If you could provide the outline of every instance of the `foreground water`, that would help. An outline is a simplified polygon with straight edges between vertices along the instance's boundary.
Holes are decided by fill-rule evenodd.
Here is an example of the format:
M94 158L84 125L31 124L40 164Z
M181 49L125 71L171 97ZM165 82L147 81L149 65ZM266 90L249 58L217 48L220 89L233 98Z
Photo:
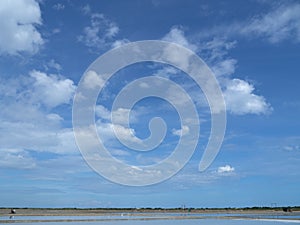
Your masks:
M0 216L0 224L7 224L14 223L26 225L42 224L53 225L102 225L106 224L113 225L175 225L179 224L190 225L267 225L300 224L300 214L280 214L282 215L274 214L221 214L190 214L168 213L145 213L141 214L123 213L95 216L19 216L17 215L13 217Z

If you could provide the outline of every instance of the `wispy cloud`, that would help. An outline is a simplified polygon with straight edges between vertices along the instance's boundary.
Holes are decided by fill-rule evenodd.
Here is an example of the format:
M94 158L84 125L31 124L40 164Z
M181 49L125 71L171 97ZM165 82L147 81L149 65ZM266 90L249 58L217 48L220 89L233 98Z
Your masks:
M54 4L52 8L58 11L60 11L64 9L65 7L65 5L60 3L56 3L58 4Z
M278 8L277 9L266 14L257 16L250 20L250 21L247 25L240 29L240 34L249 37L260 37L264 38L272 43L275 43L286 40L290 40L298 42L300 41L300 4L291 4L289 5L283 5Z
M278 6L274 7L270 7L269 12L263 14L259 14L253 15L250 19L242 21L229 24L225 24L217 26L205 32L201 32L200 37L205 38L203 37L221 36L230 38L235 37L242 37L248 39L263 39L271 43L276 43L289 40L295 42L300 42L300 3L292 3L286 2Z
M62 70L62 66L57 62L53 59L51 59L47 64L45 67L46 70L51 69L55 69L56 71L60 71Z
M25 150L21 149L2 149L4 148L0 149L0 167L5 168L10 168L27 169L31 169L36 167L36 162Z
M83 34L78 36L78 40L86 45L87 47L95 49L104 49L104 48L112 46L115 42L115 40L117 33L118 35L119 29L118 25L114 22L108 19L105 15L97 13L92 13L94 14L90 14L90 25L85 27L83 31ZM89 12L88 8L84 10L86 13L90 13Z

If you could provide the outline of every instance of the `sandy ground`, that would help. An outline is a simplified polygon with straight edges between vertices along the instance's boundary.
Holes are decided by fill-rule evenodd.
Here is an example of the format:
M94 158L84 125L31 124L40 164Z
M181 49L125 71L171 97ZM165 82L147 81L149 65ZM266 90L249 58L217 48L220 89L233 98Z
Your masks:
M257 220L280 221L297 223L300 224L300 219L293 218L277 219L277 216L287 215L290 216L300 216L300 211L296 212L290 212L286 213L280 210L274 211L276 210L193 210L190 212L187 210L126 210L122 209L118 210L98 209L16 209L16 214L10 214L11 209L3 208L0 211L0 224L19 223L17 224L28 223L33 224L37 223L54 222L77 222L96 222L119 221L129 220L131 221L136 220L140 221L145 220L189 220L198 219L196 220L205 219L222 219ZM32 218L31 216L46 216L42 219ZM70 216L70 218L58 218L54 216ZM270 219L263 219L263 216L271 216ZM82 217L74 218L74 216L87 216L87 218ZM13 215L13 219L9 217ZM213 215L206 215L211 214ZM98 217L91 217L96 216Z
M151 209L146 209L126 210L122 209L118 210L102 209L37 209L32 208L28 209L16 209L16 216L97 216L106 215L120 213L126 213L130 216L130 213L139 213L142 217L144 212L145 214L152 213L179 213L186 214L184 213L195 214L209 214L207 213L215 214L219 213L221 214L225 213L240 214L238 213L247 214L251 214L274 215L300 215L300 211L295 211L287 213L280 210L204 210L200 210L195 209L190 211L186 210L171 210L165 209L161 210ZM0 208L0 216L10 216L10 210L12 209L6 208Z

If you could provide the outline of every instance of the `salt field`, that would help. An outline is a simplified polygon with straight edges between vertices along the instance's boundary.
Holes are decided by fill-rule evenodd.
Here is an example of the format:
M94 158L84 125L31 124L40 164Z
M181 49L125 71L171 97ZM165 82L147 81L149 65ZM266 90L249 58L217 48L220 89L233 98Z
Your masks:
M273 214L269 213L265 214L253 214L245 213L247 214L237 213L205 213L201 214L195 213L186 214L174 213L129 213L125 212L123 213L113 213L91 216L92 215L80 216L73 215L67 216L29 216L19 215L11 216L0 216L0 224L6 224L15 223L27 225L39 224L64 225L76 224L81 225L85 224L94 225L98 224L101 225L108 223L112 225L125 225L129 224L136 225L167 225L171 224L202 225L246 225L277 224L275 225L288 224L300 224L300 213L295 213L286 215L284 214Z

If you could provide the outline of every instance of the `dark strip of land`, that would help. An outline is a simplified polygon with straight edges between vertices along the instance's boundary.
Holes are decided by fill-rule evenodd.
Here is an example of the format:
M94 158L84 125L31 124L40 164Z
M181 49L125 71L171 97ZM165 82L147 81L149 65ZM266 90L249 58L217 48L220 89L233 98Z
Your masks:
M250 214L278 214L295 212L300 213L300 206L294 207L257 207L235 208L178 208L15 208L15 215L32 216L86 216L105 215L113 213L186 213L205 214L210 213L214 214L223 213L230 213L237 214L235 213ZM11 208L0 208L0 216L6 216L11 215Z

